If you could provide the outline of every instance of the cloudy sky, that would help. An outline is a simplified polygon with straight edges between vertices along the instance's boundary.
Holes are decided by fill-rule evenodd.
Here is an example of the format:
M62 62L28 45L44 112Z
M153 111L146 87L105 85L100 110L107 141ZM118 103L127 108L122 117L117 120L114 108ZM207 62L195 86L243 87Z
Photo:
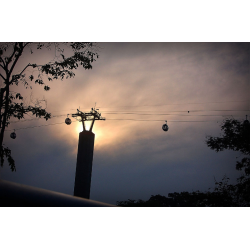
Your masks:
M206 146L206 136L220 136L220 125L225 118L232 117L242 120L246 115L250 115L249 108L250 91L249 80L249 43L99 43L99 57L93 64L93 70L78 69L74 78L50 82L51 91L45 92L40 85L27 90L22 86L14 87L13 91L22 91L26 104L34 103L38 100L46 100L47 109L54 117L48 121L34 120L27 116L27 121L10 124L6 131L4 144L9 147L16 162L17 171L13 173L6 164L0 170L0 178L11 181L73 195L78 140L81 124L72 117L72 124L68 127L64 122L65 118L79 109L84 112L89 112L92 107L97 107L106 121L96 121L93 131L96 134L90 199L114 204L118 201L130 199L149 199L151 195L159 194L166 196L171 192L192 191L206 191L214 186L214 179L221 180L225 174L234 182L240 173L235 168L236 158L240 154L230 151L217 153ZM57 55L53 50L31 54L28 49L17 67L18 72L26 62L34 63L54 60ZM15 128L17 136L14 141L9 135ZM166 120L170 131L164 132L162 127Z

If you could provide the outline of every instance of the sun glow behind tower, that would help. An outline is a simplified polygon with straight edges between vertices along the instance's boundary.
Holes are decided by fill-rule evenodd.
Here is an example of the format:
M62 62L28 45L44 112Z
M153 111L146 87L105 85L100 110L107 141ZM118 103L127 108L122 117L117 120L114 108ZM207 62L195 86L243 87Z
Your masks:
M83 131L83 126L81 122L78 122L76 128L76 132L79 133ZM90 121L86 121L85 124L86 131L87 130L89 130L91 125L91 122Z

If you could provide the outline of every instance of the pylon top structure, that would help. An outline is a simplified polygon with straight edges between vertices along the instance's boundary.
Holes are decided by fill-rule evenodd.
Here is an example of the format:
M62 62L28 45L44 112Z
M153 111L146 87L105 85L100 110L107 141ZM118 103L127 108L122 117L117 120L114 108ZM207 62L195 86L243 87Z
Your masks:
M101 116L101 113L99 113L99 109L91 108L91 111L87 113L83 112L78 109L77 108L77 113L71 115L73 116L71 117L78 118L79 116L80 120L78 121L81 121L83 126L83 131L86 131L85 122L86 121L92 121L89 131L92 132L93 127L95 120L105 120L105 118ZM66 118L65 123L68 124L66 121L68 118ZM70 122L71 124L71 121Z

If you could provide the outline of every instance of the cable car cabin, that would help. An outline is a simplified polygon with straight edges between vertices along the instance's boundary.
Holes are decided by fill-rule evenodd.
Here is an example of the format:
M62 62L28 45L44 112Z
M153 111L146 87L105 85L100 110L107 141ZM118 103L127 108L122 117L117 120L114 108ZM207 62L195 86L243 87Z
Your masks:
M13 131L10 135L11 138L14 139L16 138L16 133L14 132Z
M66 124L69 125L71 124L71 119L70 118L66 118L65 121Z
M163 131L167 132L169 128L168 124L167 126L167 120L165 125L164 123L162 127Z

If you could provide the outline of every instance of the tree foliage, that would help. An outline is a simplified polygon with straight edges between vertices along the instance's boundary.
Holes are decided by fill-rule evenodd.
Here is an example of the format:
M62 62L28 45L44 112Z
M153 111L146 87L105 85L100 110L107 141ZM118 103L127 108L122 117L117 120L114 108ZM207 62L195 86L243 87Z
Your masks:
M167 197L160 195L153 195L146 201L139 199L138 201L129 199L126 201L117 201L117 206L128 207L237 207L250 206L250 179L245 177L239 178L237 184L233 185L228 183L229 179L225 176L220 182L215 181L215 186L213 191L199 192L201 191L189 192L179 192L169 193Z
M32 83L36 84L43 85L45 91L50 90L50 86L44 84L53 80L75 77L74 71L80 66L86 69L92 69L92 64L98 57L96 44L87 42L55 43L41 43L19 42L15 42L13 43L0 43L0 78L3 83L0 89L0 136L1 150L0 154L1 166L3 166L5 156L6 157L10 166L12 171L16 170L14 159L11 156L11 150L4 146L3 142L5 129L10 123L10 118L24 119L25 114L31 113L37 117L47 120L51 118L51 114L46 111L39 103L32 105L25 105L23 96L19 93L14 93L11 88L15 85L17 86L21 84L27 89L28 87L32 88ZM17 64L24 55L24 54L28 52L32 54L36 51L43 50L53 50L52 52L56 55L51 61L41 64L30 62L17 72L16 70ZM32 69L30 74L28 69Z
M208 147L217 152L222 151L226 149L237 151L246 156L241 159L241 161L237 161L236 166L236 170L240 170L244 169L246 175L250 175L250 157L249 159L250 151L250 124L248 120L240 121L233 119L226 119L221 126L221 130L223 133L221 137L216 137L208 136L206 142Z

